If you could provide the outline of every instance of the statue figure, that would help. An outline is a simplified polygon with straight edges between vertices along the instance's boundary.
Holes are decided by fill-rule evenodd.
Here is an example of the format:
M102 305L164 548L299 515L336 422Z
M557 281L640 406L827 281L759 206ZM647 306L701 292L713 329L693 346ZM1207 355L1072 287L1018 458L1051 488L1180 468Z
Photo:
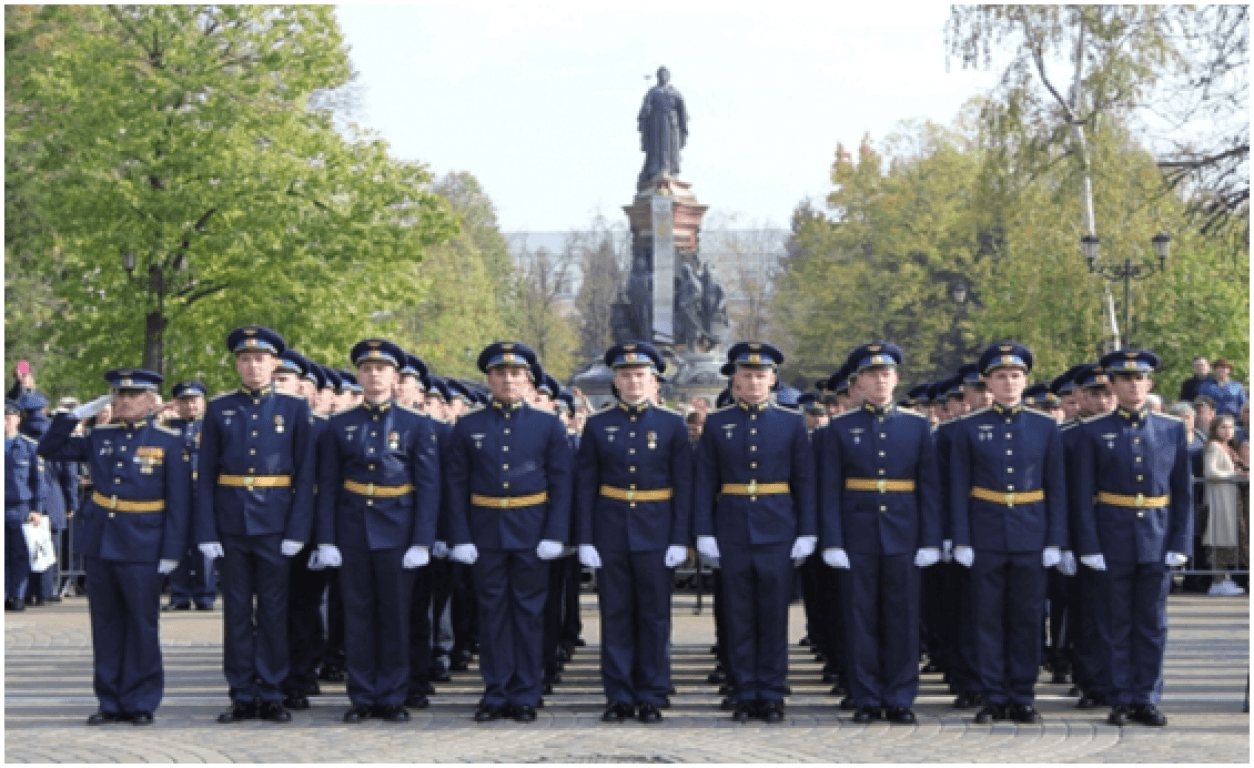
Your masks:
M652 341L653 337L652 310L652 281L646 260L643 256L637 256L628 278L627 297L631 307L630 317L635 330L635 339Z
M713 342L718 343L722 341L721 332L728 322L726 306L726 292L717 278L714 265L708 261L703 265L701 277L703 305L703 327L706 334Z
M664 172L676 178L680 171L680 151L686 144L687 132L687 117L685 104L679 92L669 84L670 74L666 67L660 67L657 74L658 84L647 92L638 117L638 129L641 134L641 146L646 155L644 166L639 177L639 183L643 184L653 180Z
M703 335L702 320L702 287L690 264L684 264L681 276L677 279L675 307L676 309L675 338L677 342L685 344L689 350L695 350Z

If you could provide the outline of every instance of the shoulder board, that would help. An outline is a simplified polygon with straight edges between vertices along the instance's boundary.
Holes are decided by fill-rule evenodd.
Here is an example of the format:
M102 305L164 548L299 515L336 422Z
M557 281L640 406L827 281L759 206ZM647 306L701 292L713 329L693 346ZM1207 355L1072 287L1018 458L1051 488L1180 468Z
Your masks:
M800 411L786 408L775 403L771 403L770 408L779 412L799 416L805 416Z
M180 431L163 425L155 424L153 426L158 430L164 433L181 438L184 435Z
M720 413L735 409L738 406L734 403L721 407L711 412L712 413Z
M398 410L421 416L430 416L430 414L412 407L403 405L397 403L393 406Z
M35 440L27 435L19 433L18 436L22 439L34 445L38 445L38 441Z
M236 393L233 391L227 391L210 398L209 402L214 402L230 396Z
M913 417L927 420L928 417L909 408L898 408L894 411L903 415L913 416Z
M483 410L487 407L481 403L477 403L469 408L463 415L466 413L473 413L478 412Z
M275 394L291 398L299 399L300 400L305 401L304 397L298 394L294 393L282 392L276 391Z
M668 407L664 405L655 405L654 407L658 410L667 413L672 414L680 418L685 418L683 414L678 411Z
M991 407L986 407L975 410L950 421L956 421L973 417L979 415L983 414L991 410Z
M1064 423L1060 425L1060 431L1068 431L1078 426L1081 423L1077 420L1071 420Z
M1052 415L1048 414L1038 411L1030 409L1023 409L1023 412L1039 417L1046 418L1056 423L1056 419Z
M121 428L120 424L109 423L105 424L102 424L92 427L93 430L98 429L114 429Z
M1080 424L1086 424L1101 420L1114 415L1113 413L1109 413L1105 414L1100 414L1080 419Z
M311 418L324 421L329 419L328 415L317 412L311 411Z
M606 409L588 415L586 419L586 423L589 423L595 419L612 413L615 411L612 409Z
M1183 424L1183 420L1179 417L1170 414L1164 413L1160 413L1154 412L1152 415L1157 418L1161 418L1170 420L1170 421Z
M855 415L863 411L860 409L852 409L830 417L829 420L829 424L841 419Z

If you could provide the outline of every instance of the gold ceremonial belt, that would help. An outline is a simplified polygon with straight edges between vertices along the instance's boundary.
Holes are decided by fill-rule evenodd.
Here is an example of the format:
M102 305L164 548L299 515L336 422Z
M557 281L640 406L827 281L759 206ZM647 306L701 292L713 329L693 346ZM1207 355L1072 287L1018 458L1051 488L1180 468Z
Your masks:
M1045 501L1045 494L1043 490L1038 490L1023 492L1000 492L976 486L970 490L970 497L984 501L1012 507L1017 504L1027 504Z
M857 491L900 492L908 493L914 492L916 487L914 480L875 479L866 478L845 478L845 490Z
M97 491L92 494L92 501L102 507L114 511L137 513L144 513L159 512L165 509L165 501L161 499L150 501L132 501L119 498L115 496L107 497Z
M759 483L752 481L747 484L722 484L721 493L725 495L744 495L751 496L775 494L787 494L791 492L790 485L785 482Z
M218 479L219 486L254 488L289 487L292 483L289 475L260 475L254 476L220 475Z
M383 486L370 483L360 483L346 478L343 485L344 489L356 494L373 497L393 498L403 496L414 491L414 486L408 483L398 486Z
M534 506L544 503L548 500L547 491L529 495L510 497L493 497L471 494L471 501L472 505L485 508L508 509Z
M605 485L601 485L599 491L601 496L619 501L634 502L653 502L670 500L673 496L673 489L667 488L646 490L626 489Z
M1122 495L1099 491L1096 499L1097 503L1129 508L1159 508L1168 506L1170 502L1170 496L1163 496L1147 497L1142 494L1132 495Z

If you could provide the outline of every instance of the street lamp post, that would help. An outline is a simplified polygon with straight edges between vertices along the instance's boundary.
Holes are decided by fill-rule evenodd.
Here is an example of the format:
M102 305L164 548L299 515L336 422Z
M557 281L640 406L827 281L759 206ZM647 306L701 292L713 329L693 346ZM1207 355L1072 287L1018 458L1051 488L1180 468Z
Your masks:
M1159 263L1147 262L1134 264L1131 258L1125 258L1122 263L1106 264L1100 263L1100 239L1094 235L1086 235L1081 238L1080 245L1083 254L1088 262L1090 273L1098 274L1109 280L1122 280L1124 285L1123 300L1123 324L1126 346L1130 346L1130 284L1132 280L1144 279L1165 270L1170 250L1170 236L1165 233L1158 233L1151 242Z

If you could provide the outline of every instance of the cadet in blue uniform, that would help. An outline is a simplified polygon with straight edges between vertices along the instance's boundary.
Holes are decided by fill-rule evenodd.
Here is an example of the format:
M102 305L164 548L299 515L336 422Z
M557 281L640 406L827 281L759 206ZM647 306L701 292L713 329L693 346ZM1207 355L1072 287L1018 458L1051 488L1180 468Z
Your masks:
M1061 546L1064 557L1057 567L1047 572L1047 615L1045 627L1048 631L1049 643L1045 659L1053 684L1066 684L1071 667L1074 616L1070 607L1071 582L1075 572L1075 561L1070 549L1070 508L1068 504L1068 537ZM1073 379L1074 369L1069 369L1049 382L1047 389L1051 400L1056 401L1061 409L1064 396L1071 398L1075 385ZM1064 477L1067 473L1068 455L1066 435L1066 420L1059 422L1062 438L1064 462Z
M216 595L216 569L212 558L205 557L197 547L190 526L188 526L188 546L179 566L170 576L170 601L162 610L189 610L194 601L197 610L212 610ZM194 509L198 480L197 467L207 387L199 381L191 380L177 383L171 390L179 416L166 422L166 427L180 431L184 441L184 451L191 465L192 505Z
M980 371L995 400L990 408L965 416L953 432L950 465L950 501L955 559L971 570L972 597L976 626L978 673L984 706L975 718L980 724L1008 718L1021 723L1037 723L1041 717L1034 707L1034 688L1040 664L1040 629L1045 606L1046 568L1058 565L1066 538L1066 496L1064 463L1059 428L1052 417L1022 407L1021 398L1034 359L1029 349L1018 342L999 342L986 349L979 359Z
M37 521L45 499L47 490L42 469L43 460L36 455L36 442L18 431L22 413L18 402L5 398L5 469L6 491L5 524L5 610L16 611L25 610L25 598L31 575L30 557L22 527L25 523Z
M784 355L769 343L739 342L728 351L729 362L735 365L734 386L736 404L709 414L697 449L693 517L698 550L708 558L718 558L722 569L727 652L736 705L733 720L743 723L756 716L771 722L783 721L788 659L787 644L788 608L793 588L794 562L812 555L817 545L814 462L803 415L774 406L769 397Z
M580 613L580 588L583 568L576 556L563 559L565 575L564 594L564 602L559 640L559 660L568 661L572 658L576 648L587 644L581 637L583 626ZM556 398L555 406L558 414L566 426L568 439L573 454L577 456L581 439L581 422L578 417L574 395L569 389L562 388ZM572 510L572 532L575 515Z
M88 461L95 490L81 512L77 544L85 560L95 671L93 683L100 709L86 721L92 725L122 721L148 726L163 694L164 678L158 632L162 577L172 572L185 554L191 495L191 464L181 432L156 425L149 416L162 375L141 369L115 369L104 374L112 389L113 423L98 426L83 438L71 435L80 419L96 414L111 402L107 395L66 414L58 414L39 447L39 454L50 461Z
M1095 616L1110 681L1111 724L1122 725L1131 720L1154 726L1166 725L1166 718L1156 706L1166 640L1166 600L1170 583L1169 568L1185 564L1193 517L1191 475L1183 423L1178 419L1149 411L1145 404L1160 359L1149 350L1123 350L1104 354L1099 364L1110 378L1119 405L1114 413L1084 421L1076 446L1074 498L1077 508L1076 548L1084 565L1098 572L1095 582Z
M510 716L521 722L534 721L541 694L543 615L550 560L560 556L570 525L573 459L561 419L528 405L524 397L531 386L529 369L537 362L534 352L524 344L508 342L491 344L481 352L477 365L486 375L494 397L491 406L464 415L457 421L450 442L447 473L451 559L472 565L479 610L480 666L486 691L474 719L482 722Z
M893 396L903 352L894 344L882 342L862 346L852 351L847 364L856 372L863 406L834 418L818 435L816 443L824 559L832 568L846 569L844 598L849 690L857 710L853 721L864 724L880 717L883 709L890 723L915 723L912 707L919 685L919 568L932 566L941 560L941 529L935 449L928 420L915 412L894 407Z
M345 605L348 693L352 706L342 719L355 724L373 716L393 723L411 719L403 704L406 698L409 674L409 614L414 569L427 565L435 538L440 498L440 477L436 436L428 415L396 404L391 395L406 354L391 341L367 338L354 346L351 353L363 390L363 404L330 417L321 445L318 505L318 561L330 567L339 567Z
M686 559L692 500L692 454L683 417L650 401L656 389L655 377L665 371L666 363L653 345L639 342L611 347L604 355L605 364L613 370L619 403L588 418L579 452L575 510L578 522L579 559L585 567L599 568L598 585L601 625L601 676L608 704L602 720L616 723L634 717L645 723L659 722L670 688L671 588L674 568Z
M300 397L274 392L271 380L280 354L287 348L282 336L267 328L247 325L230 332L226 347L236 355L235 365L244 385L238 390L212 399L207 406L203 429L194 524L198 545L207 556L223 558L219 569L224 608L224 671L233 707L219 716L219 722L227 723L259 717L274 722L290 722L291 714L283 705L282 684L288 673L287 618L289 559L300 552L311 537L314 474L309 405Z
M550 564L548 586L544 610L542 652L544 663L544 675L542 693L546 695L553 693L553 684L560 682L560 671L564 662L571 658L560 647L565 605L568 565L573 561L574 547L565 547L561 555ZM561 391L560 384L538 364L532 367L532 375L535 385L532 392L531 403L538 410L558 414L557 399ZM569 529L562 537L562 541L574 541ZM570 445L572 456L575 452L574 446ZM571 521L573 527L574 513L572 509ZM572 472L572 495L574 477Z

